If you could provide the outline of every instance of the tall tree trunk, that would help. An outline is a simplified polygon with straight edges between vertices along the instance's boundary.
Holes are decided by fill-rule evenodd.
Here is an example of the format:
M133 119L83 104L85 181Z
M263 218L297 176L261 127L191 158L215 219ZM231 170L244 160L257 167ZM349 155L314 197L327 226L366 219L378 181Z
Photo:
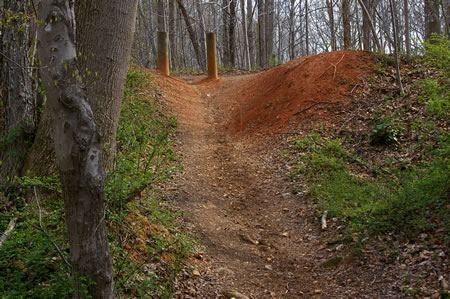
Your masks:
M309 53L310 46L309 43L309 11L308 0L305 0L305 36L305 42L306 54L308 57Z
M393 1L392 4L394 10L395 18L394 17L395 26L397 34L397 42L396 47L397 45L397 51L400 52L402 48L402 38L400 35L400 26L399 22L398 17L397 17L400 13L398 5L398 1Z
M205 61L202 60L202 58L199 45L196 34L188 14L182 0L176 0L178 4L180 10L182 14L189 34L193 47L199 67L203 70L205 69Z
M425 2L425 25L426 39L428 40L432 35L433 34L440 34L441 32L441 27L439 13L439 0L424 0Z
M449 37L450 39L450 1L448 0L442 0L440 2L442 10L443 17L444 23L444 27L445 27L444 31L448 39Z
M223 0L222 3L222 18L223 24L222 29L223 27L222 34L222 64L227 67L231 64L229 40L230 40L229 36L230 32L229 30L230 24L230 0Z
M236 63L236 44L235 39L236 39L235 35L236 21L236 0L230 0L229 3L229 10L230 16L229 21L228 36L228 40L229 38L228 44L230 56L230 66L234 68Z
M335 28L334 15L334 11L333 7L332 2L331 0L326 0L327 10L329 19L329 23L331 38L331 45L332 51L336 51L337 50L336 37Z
M358 0L362 8L363 12L366 17L367 21L372 32L372 36L374 40L378 50L382 50L381 45L376 34L376 31L373 23L371 18L370 17L367 7L365 5L362 0Z
M289 56L290 60L294 59L295 57L295 33L296 35L295 28L295 0L290 0L289 15Z
M0 183L20 174L28 150L31 145L32 139L35 129L35 124L37 120L35 116L36 100L33 90L33 85L32 74L29 67L28 51L30 44L30 34L29 30L30 26L28 18L30 13L30 1L4 0L1 14L2 20L9 20L9 22L4 23L1 29L0 60L1 69L0 70L0 93L4 108L3 125L4 130L3 137L0 134Z
M62 183L71 255L72 272L75 280L76 288L74 298L83 298L87 295L83 292L82 281L86 281L88 293L92 298L114 298L113 269L105 227L104 194L104 186L105 172L101 166L100 153L102 146L100 139L100 133L95 123L93 113L87 99L80 76L74 76L78 73L78 66L75 58L77 51L74 44L75 34L74 30L75 24L73 9L68 1L54 1L44 0L38 6L38 18L43 21L38 28L39 56L43 67L41 71L43 83L48 99L48 105L52 116L51 127L55 146L56 162ZM104 53L92 51L92 55L99 55ZM96 22L92 22L91 27L97 27ZM96 14L97 20L101 18ZM122 2L117 2L116 6Z
M102 141L106 146L102 149L101 160L106 170L111 168L116 146L116 134L123 95L124 86L135 28L137 0L133 0L113 2L109 0L85 0L83 1L75 1L76 29L76 41L77 53L80 53L80 59L77 59L82 76L86 76L91 84L87 85L87 96L94 113L95 121L102 137Z
M165 32L166 31L165 26L165 15L164 4L164 0L157 0L157 31L161 32Z
M284 47L283 49L284 43L284 39L281 37L284 35L282 23L281 10L281 4L277 2L276 11L276 18L274 22L277 26L278 46L276 50L276 57L277 57L279 61L284 61Z
M364 8L363 10L363 30L362 28L363 34L363 49L367 51L371 50L370 49L370 39L371 41L370 32L370 27L369 22L370 16L364 12ZM370 7L370 0L364 0L364 6L367 7L365 8Z
M153 36L152 19L152 15L151 11L147 12L148 16L147 18L147 16L143 9L141 1L139 1L138 10L138 20L143 23L145 34L144 32L143 37L148 47L147 49L149 53L145 53L146 60L145 65L148 66L156 63L156 58L157 54L155 40L154 42Z
M265 37L266 37L265 30L266 26L265 25L265 4L264 0L257 0L258 2L258 63L261 67L265 67L266 65L266 60L265 62L266 54L266 47L265 42L266 44Z
M175 29L176 23L176 14L175 10L176 10L175 2L173 1L169 1L169 17L168 15L169 21L168 19L169 27L169 43L170 49L171 65L172 69L177 69L178 67L176 55L177 51L176 44L176 27Z
M404 13L405 31L405 41L406 55L408 59L411 57L411 49L410 34L409 15L409 11L408 0L404 0L404 5L403 9Z
M249 52L251 65L252 69L256 64L255 43L254 39L253 22L253 16L254 12L253 1L251 0L247 0L247 20L248 34Z
M362 40L362 32L361 28L362 28L360 20L360 16L357 5L355 5L355 10L354 14L356 15L356 24L355 22L356 32L357 48L359 49L363 49Z
M401 78L399 65L398 46L398 34L396 22L396 12L395 12L393 0L390 0L390 7L392 19L392 25L394 37L394 46L393 44L394 49L396 66L397 81L398 83L400 92L402 93L404 92L402 83Z
M249 47L248 36L247 19L245 11L245 0L240 0L241 13L242 19L242 25L244 40L244 50L245 62L245 66L250 70L252 66L251 67L250 54ZM249 14L251 13L250 11Z
M271 58L273 54L274 32L274 0L266 0L265 3L265 19L266 17L265 24L265 35L266 35L265 39L265 43L266 51L265 49L266 56L265 60L267 65L269 65L270 58Z
M349 49L351 48L351 34L350 13L350 0L342 0L342 17L343 23L344 43L344 49L348 50Z
M200 0L196 0L196 7L199 20L199 38L200 50L203 62L204 61L206 61L206 27L203 15L203 13L201 5Z

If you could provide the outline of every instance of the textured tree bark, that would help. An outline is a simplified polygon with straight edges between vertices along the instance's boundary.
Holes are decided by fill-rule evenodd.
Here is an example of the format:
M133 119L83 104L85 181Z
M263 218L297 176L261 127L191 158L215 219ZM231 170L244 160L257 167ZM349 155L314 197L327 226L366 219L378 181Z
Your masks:
M158 32L164 32L166 31L165 26L165 17L164 4L164 0L157 0L157 26Z
M367 51L371 50L370 49L370 42L371 40L370 33L371 35L369 22L370 16L364 12L364 7L363 9L363 24L362 28L363 34L363 49ZM363 4L366 8L369 7L370 7L370 0L364 0L363 3ZM326 0L328 1L330 0Z
M308 0L305 0L305 42L306 54L308 57L309 53L310 46L309 43L309 11Z
M236 24L236 0L229 0L229 17L228 38L228 43L227 43L229 50L229 66L234 68L236 63L236 44L235 40L236 38L235 34Z
M231 63L229 41L230 40L229 36L230 30L229 32L230 22L230 15L229 11L230 7L230 0L223 0L222 3L222 18L223 24L222 29L223 27L222 34L222 65L225 66L230 66Z
M56 167L54 146L52 138L50 114L47 104L43 110L34 141L27 155L21 175L25 175L46 176L55 174L57 171Z
M295 10L295 0L290 0L289 15L289 56L291 60L295 58Z
M0 81L1 97L4 109L4 122L3 126L5 139L0 144L0 182L18 175L23 167L27 152L32 142L32 137L35 130L36 116L35 118L36 100L33 90L33 86L32 75L29 67L28 52L30 41L29 22L27 18L30 12L30 6L28 1L5 0L3 4L3 9L1 13L1 17L10 21L1 27L0 62Z
M265 30L266 26L265 25L265 1L263 0L257 0L258 2L258 63L261 67L265 67L267 66L266 61L266 45L265 36L266 38Z
M349 49L351 48L351 34L350 13L350 5L349 0L342 0L342 17L343 23L344 43L344 49L348 50Z
M194 30L188 14L182 0L176 0L178 4L180 10L183 16L186 26L188 30L189 34L194 50L196 56L197 62L201 69L205 69L205 63L202 59L202 57L200 51L198 40Z
M198 0L196 0L196 4L197 12L199 20L199 38L200 52L202 57L202 61L206 60L206 33L205 29L206 27L203 15L203 12L201 2Z
M396 68L397 80L399 87L400 92L402 93L404 92L400 73L398 51L399 53L398 46L398 33L396 23L396 14L395 12L393 0L389 0L392 19L392 25L394 37L394 49Z
M88 294L94 298L113 298L113 270L104 221L105 217L104 204L104 186L105 172L101 166L100 157L101 145L99 132L94 119L93 113L87 99L76 60L76 51L74 43L75 31L73 8L68 1L59 1L43 0L38 3L38 19L42 20L38 29L39 55L42 65L42 73L43 86L47 94L48 104L51 114L51 124L55 148L56 162L62 184L71 256L72 271L76 285L74 298L85 298L81 285L81 279L86 277Z
M253 27L253 12L254 14L253 1L251 0L247 0L247 20L248 36L249 50L250 60L252 68L256 65L256 60L254 36Z
M429 40L433 33L437 34L441 34L441 26L439 14L439 0L424 0L425 2L425 25L426 39Z
M336 51L337 50L336 37L335 31L334 12L332 3L330 0L326 0L327 9L329 20L330 31L331 37L331 45L332 51Z
M245 60L245 64L250 71L251 68L250 54L249 47L248 36L247 19L245 11L245 0L240 0L241 13L242 19L242 25L244 40L244 46Z
M374 40L378 50L381 50L381 45L377 36L375 28L366 6L365 5L362 1L363 0L358 0L362 8L367 21L370 27L372 34L373 40Z
M411 58L411 43L409 27L409 11L408 0L403 0L403 13L405 20L405 40L406 56L408 59Z
M176 55L177 51L176 44L176 27L175 29L176 24L176 20L175 15L176 17L175 8L176 10L175 2L173 1L169 1L169 21L168 19L169 27L169 39L170 51L169 49L170 55L171 65L172 69L178 69L178 65Z
M101 155L102 164L106 169L110 169L116 144L115 139L122 100L123 96L124 86L135 28L137 0L118 1L102 0L85 0L83 1L75 1L75 11L77 27L76 34L76 43L77 53L81 54L77 61L82 77L86 77L87 95L94 113L95 121L102 137L102 141L105 145L102 150Z
M266 0L265 3L265 13L266 11L265 18L266 18L265 23L265 35L266 35L265 39L265 43L266 51L265 49L266 56L265 60L267 65L269 65L269 60L273 53L274 31L274 0Z

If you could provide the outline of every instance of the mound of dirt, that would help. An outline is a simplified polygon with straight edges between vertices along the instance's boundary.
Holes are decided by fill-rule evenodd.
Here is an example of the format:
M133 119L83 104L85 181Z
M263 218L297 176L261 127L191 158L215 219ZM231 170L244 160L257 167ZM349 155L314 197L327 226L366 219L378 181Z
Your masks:
M295 59L287 63L249 77L244 84L239 84L233 91L236 105L233 107L231 120L226 127L234 133L267 133L281 131L289 127L290 122L304 120L307 114L314 114L314 118L325 120L328 114L326 109L349 101L351 92L361 79L370 75L373 71L373 59L370 53L359 51L339 51Z

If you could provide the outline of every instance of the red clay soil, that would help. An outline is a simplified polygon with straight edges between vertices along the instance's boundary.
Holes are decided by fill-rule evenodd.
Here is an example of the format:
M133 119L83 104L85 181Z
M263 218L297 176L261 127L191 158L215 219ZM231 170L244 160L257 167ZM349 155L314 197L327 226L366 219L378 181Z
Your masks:
M292 120L302 116L312 108L318 106L331 106L349 101L349 94L361 78L367 77L373 70L373 60L370 53L359 51L339 51L295 59L289 62L253 76L233 91L237 104L228 128L233 132L256 132L269 133L285 129ZM316 111L316 117L324 119L328 118L325 111Z

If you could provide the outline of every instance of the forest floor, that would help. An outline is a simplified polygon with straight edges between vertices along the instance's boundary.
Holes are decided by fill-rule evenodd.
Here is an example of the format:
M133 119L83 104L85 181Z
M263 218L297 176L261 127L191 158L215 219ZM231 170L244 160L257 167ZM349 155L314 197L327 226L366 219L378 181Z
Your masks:
M363 79L367 79L373 70L370 54L362 52L335 52L294 60L287 64L259 73L231 73L222 75L220 79L211 81L200 75L179 75L167 78L155 74L154 82L161 94L169 103L170 108L178 120L178 136L177 145L184 171L167 186L169 198L184 214L186 226L199 239L199 251L192 259L194 270L178 281L178 297L183 298L295 298L303 297L340 298L396 298L405 296L400 277L401 265L379 254L371 254L373 247L366 247L364 256L355 256L349 247L333 243L333 219L329 219L329 230L322 230L317 208L301 191L295 194L291 192L283 155L292 139L292 132L298 133L299 124L305 129L315 122L334 125L334 115L331 110L350 101L351 95Z

